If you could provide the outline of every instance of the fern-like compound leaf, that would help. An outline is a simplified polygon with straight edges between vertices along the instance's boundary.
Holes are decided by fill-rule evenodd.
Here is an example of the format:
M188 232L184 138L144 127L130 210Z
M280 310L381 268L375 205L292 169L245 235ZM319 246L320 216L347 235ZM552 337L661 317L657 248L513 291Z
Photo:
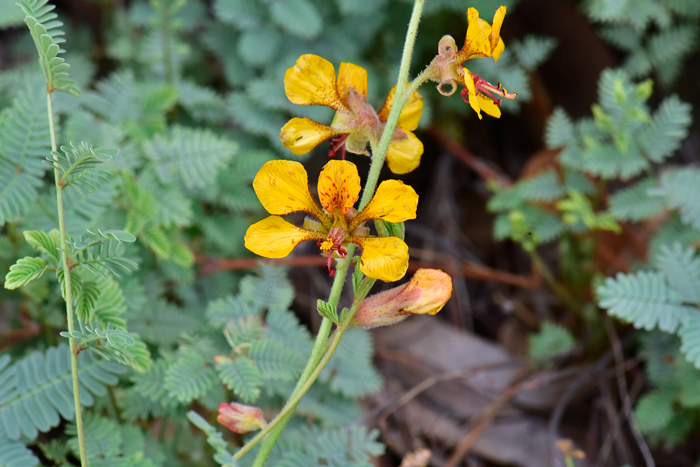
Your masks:
M545 321L538 333L532 334L529 338L529 356L532 358L546 358L553 357L570 350L574 347L576 342L570 331L566 328L548 321Z
M681 141L687 136L689 127L692 121L690 105L681 101L678 97L674 95L664 100L654 115L650 123L639 136L640 145L648 158L658 163L672 155L680 146Z
M700 229L700 205L697 201L700 197L700 170L695 168L683 168L685 169L669 170L662 173L660 180L661 187L657 192L665 197L668 206L673 209L678 209L683 222L691 225L697 229Z
M237 149L237 145L228 139L216 135L206 130L175 127L168 136L157 136L146 143L145 148L148 157L157 164L157 172L163 183L170 183L175 180L179 181L189 188L203 188L215 181L217 173L231 158Z
M651 330L656 327L667 332L675 332L678 327L687 320L690 314L696 309L683 304L679 293L669 288L662 273L644 271L631 274L624 274L620 273L614 278L608 277L602 285L596 288L600 306L608 310L608 314L631 323L637 328Z
M218 378L211 362L205 361L202 355L192 352L186 352L180 357L178 361L168 367L164 379L164 387L172 397L183 403L187 403L203 396L218 382Z
M19 258L16 263L11 266L7 275L6 275L4 287L10 290L16 289L25 285L40 277L48 268L43 259L32 257Z
M86 187L90 187L94 188L96 184L101 185L94 177L83 177L86 171L96 168L99 164L109 161L118 153L118 149L114 147L105 147L93 148L83 141L77 146L71 142L70 147L62 146L60 148L61 152L52 152L52 156L47 157L47 162L59 171L60 177L60 185L64 188L72 184L77 184ZM109 179L109 174L104 171L100 170L92 172L104 180Z
M664 273L667 281L671 288L680 294L683 302L691 304L700 304L700 260L695 256L694 251L690 248L684 248L681 244L677 242L671 245L663 245L660 249L660 253L656 256L655 261L656 265L660 271Z
M243 402L252 403L258 398L262 381L259 370L248 358L240 356L233 360L227 359L225 361L216 363L216 369L222 382L238 396Z
M60 28L64 24L57 20L57 15L53 12L54 6L48 3L48 0L19 0L18 6L26 13L24 20L29 29L40 57L41 68L44 73L49 90L59 90L77 96L80 92L75 83L69 76L67 71L70 66L58 55L66 52L58 45L65 42L64 33Z
M615 219L620 220L638 221L652 217L661 212L664 207L663 199L650 196L650 191L657 187L657 183L655 179L651 178L647 178L628 187L620 190L613 194L609 199L609 210Z
M696 368L700 369L700 313L697 312L697 309L693 309L694 312L690 314L684 326L679 330L678 334L681 339L681 352L685 354L687 360L694 364Z
M222 465L233 467L238 467L238 463L233 457L228 450L228 443L224 440L222 435L201 416L192 410L187 413L187 418L207 435L207 442L213 447L216 452L214 459Z
M303 367L303 362L295 352L289 350L281 343L273 340L263 339L255 342L251 345L248 356L258 369L262 378L267 379L275 379L288 380L292 379L300 374Z
M47 166L41 162L51 150L45 96L31 87L19 92L13 102L12 106L5 109L0 120L0 226L6 222L18 219L27 212L36 199L38 187L42 185L42 178Z
M36 438L39 432L45 432L58 425L61 417L69 420L73 418L74 411L69 349L67 345L63 344L57 347L51 347L44 353L36 351L13 364L0 373L0 425L6 437L15 441L22 436L31 440ZM95 396L106 395L106 385L112 385L118 382L117 374L125 372L125 368L120 365L95 358L90 352L86 351L78 354L78 364L81 395L83 404L89 406L93 404Z
M260 276L249 275L243 278L239 284L240 296L255 306L262 309L266 309L270 311L282 311L288 309L294 297L294 290L286 275L288 270L277 267L264 265L259 268Z
M22 443L17 441L5 438L0 438L0 467L35 467L39 465L39 460L33 453L33 452Z
M545 142L548 148L553 149L563 147L570 144L574 141L574 128L571 120L563 109L559 107L557 107L548 120L545 135Z

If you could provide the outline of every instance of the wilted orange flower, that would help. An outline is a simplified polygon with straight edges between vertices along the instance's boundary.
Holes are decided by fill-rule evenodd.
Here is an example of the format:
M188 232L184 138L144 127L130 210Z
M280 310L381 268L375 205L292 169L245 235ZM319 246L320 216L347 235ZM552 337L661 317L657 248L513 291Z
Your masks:
M383 131L394 100L395 87L391 91L378 113L367 101L367 71L358 65L347 63L341 63L336 81L335 68L331 63L319 56L308 54L300 57L294 66L288 69L285 75L285 92L291 102L302 105L325 105L337 111L330 126L322 124L308 118L293 118L282 128L279 136L282 143L296 155L306 154L325 140L332 139L330 155L341 149L344 158L345 150L353 153L367 155L367 145L371 140L378 141ZM399 174L411 172L419 165L423 149L422 143L412 132L417 128L422 112L423 105L421 95L414 91L402 111L386 157L390 171Z
M474 8L469 8L467 15L469 23L463 48L457 51L454 39L448 35L443 37L439 43L438 48L439 54L432 60L428 72L430 79L439 82L438 89L443 95L452 95L457 88L458 83L465 86L461 93L464 100L468 103L481 119L481 111L498 118L502 114L499 107L503 98L512 99L516 97L516 93L509 93L499 84L495 86L460 65L469 59L490 57L497 61L504 50L504 44L500 36L500 31L506 11L506 6L501 6L496 10L492 25L480 18L478 11Z
M223 402L219 405L218 412L217 421L230 430L236 433L243 434L251 431L265 428L267 425L260 408L246 405L234 402L228 403Z
M370 219L380 219L390 222L400 222L415 218L418 196L412 188L400 181L392 180L383 181L376 190L373 198L359 214L353 207L361 189L359 176L355 165L347 161L332 160L328 162L321 172L318 180L319 206L310 193L307 174L300 162L277 160L266 163L257 174L253 183L254 190L266 210L273 215L251 226L245 235L245 246L258 255L271 258L285 257L302 241L315 240L328 260L329 272L332 257L345 258L349 242L358 245L362 250L359 264L362 272L369 277L389 282L398 280L404 276L408 262L408 247L403 240L396 237L370 237L368 229L362 225ZM297 227L279 216L299 211L308 213L317 220L306 218L303 228Z
M436 314L441 310L451 295L452 283L450 276L442 271L433 269L419 269L408 283L380 293L365 299L360 306L353 318L352 325L358 327L369 328L394 324L403 320L411 314Z

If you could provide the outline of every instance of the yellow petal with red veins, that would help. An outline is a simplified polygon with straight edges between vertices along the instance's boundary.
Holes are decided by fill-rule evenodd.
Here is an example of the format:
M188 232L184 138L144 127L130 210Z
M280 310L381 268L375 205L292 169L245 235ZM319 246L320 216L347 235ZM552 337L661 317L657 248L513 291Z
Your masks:
M418 200L418 196L412 187L397 180L386 180L381 183L377 189L372 199L364 209L353 220L349 228L351 231L356 227L370 219L381 219L390 222L402 222L416 217L416 212Z
M495 61L499 59L495 54L500 41L502 43L500 39L500 32L501 28L506 12L506 6L501 6L495 12L491 28L491 36L490 41L491 43L492 55ZM500 56L500 52L498 55Z
M302 155L309 152L322 142L342 133L329 126L317 122L308 118L292 118L280 131L279 137L284 146L288 148L294 155Z
M469 26L468 26L464 48L467 50L467 59L477 57L487 57L491 55L491 49L490 38L491 28L486 21L480 20L478 11L474 8L469 8L467 13Z
M422 114L423 106L422 96L416 91L414 91L407 102L404 106L399 117L398 124L399 127L405 130L412 131L416 129L419 123ZM386 122L392 107L395 95L396 87L395 85L389 93L382 107L378 113L379 119L384 122Z
M342 100L345 101L347 97L349 86L353 86L356 90L358 92L364 96L367 96L367 72L363 67L350 63L343 63L339 66L337 89Z
M489 115L500 119L501 113L500 108L494 101L487 97L481 94L480 93L477 97L480 109Z
M321 57L310 54L300 56L295 65L286 71L284 82L286 95L291 102L302 105L324 105L332 108L337 111L341 110L348 111L337 92L335 72L333 65Z
M253 187L264 208L271 214L280 215L301 211L309 213L323 222L326 217L312 197L309 191L307 174L302 164L294 161L275 160L265 163L256 176L253 182Z
M470 72L465 68L463 68L464 75L465 85L468 91L469 99L469 103L472 108L477 114L480 120L482 119L481 110L476 94L476 90L474 82Z
M299 243L308 240L320 240L325 237L324 233L309 231L298 227L286 221L282 218L278 216L271 216L250 226L247 231L245 237L245 244L246 248L258 255L269 258L279 258L287 256Z
M403 131L406 137L400 138L394 137L389 145L386 158L389 169L396 174L404 174L412 171L419 166L424 149L422 142L410 131Z
M408 247L405 242L396 237L353 237L351 241L358 244L362 248L362 252L360 260L360 269L368 277L381 280L387 282L393 282L399 280L405 275L408 265Z
M359 175L356 166L350 162L344 161L332 160L327 163L322 170L319 176L318 185L318 191L321 204L328 213L336 213L343 215L354 205L357 200L361 188Z

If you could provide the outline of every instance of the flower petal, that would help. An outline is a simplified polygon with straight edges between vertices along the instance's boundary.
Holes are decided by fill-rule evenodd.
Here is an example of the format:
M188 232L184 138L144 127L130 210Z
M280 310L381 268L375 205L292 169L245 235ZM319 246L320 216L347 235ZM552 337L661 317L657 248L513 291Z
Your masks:
M338 93L343 101L345 101L348 93L349 86L353 86L356 90L356 91L365 96L367 95L367 72L363 67L350 63L344 62L340 64L338 75L338 81L337 85Z
M337 111L347 110L338 94L334 67L330 62L316 55L307 54L300 56L295 65L287 70L285 74L285 93L291 102L302 105L324 105L332 108Z
M495 12L491 28L491 33L490 38L492 54L494 61L498 61L498 56L500 56L500 52L496 56L496 52L500 43L502 43L500 36L500 32L503 21L506 13L507 7L505 6L500 6Z
M496 118L500 118L501 114L500 108L493 100L482 94L477 95L477 100L479 104L480 109L487 114Z
M253 182L253 187L264 208L271 214L282 215L300 211L307 212L323 222L327 218L310 194L308 184L308 177L303 165L296 161L274 160L265 163L256 176Z
M325 237L324 233L309 231L298 227L286 221L282 218L278 216L270 216L265 219L250 226L246 232L245 241L246 248L258 255L269 258L279 258L287 256L300 242L308 240L320 240Z
M357 200L361 188L359 175L356 166L349 161L337 160L332 160L327 163L322 170L319 176L318 185L318 191L321 204L328 213L336 213L343 215L354 205Z
M402 222L416 217L416 212L418 200L418 196L412 187L399 180L386 180L381 183L377 189L372 199L362 211L353 220L349 227L350 232L356 227L370 219L381 219L390 222Z
M400 279L405 275L408 265L408 247L404 241L396 237L353 237L351 241L358 244L362 249L362 254L360 260L360 269L366 276L388 282L396 281Z
M389 145L386 158L389 169L396 174L404 174L412 171L419 166L421 157L424 149L422 143L412 132L400 130L405 134L405 138L400 138L394 137Z
M480 19L478 11L474 8L469 8L467 13L469 26L468 27L465 42L463 49L466 51L467 59L478 57L490 57L492 49L490 41L491 28L486 21Z
M314 149L317 145L326 140L342 133L329 126L317 122L308 118L292 118L280 131L279 137L284 146L288 148L294 155L302 155L307 153Z
M422 96L416 91L414 91L407 102L404 106L399 117L398 126L404 130L413 131L417 128L422 114L423 106ZM394 86L389 93L382 107L378 113L379 119L383 122L387 122L395 96L396 86Z
M477 114L480 120L482 119L481 110L476 94L476 90L475 86L474 81L468 69L464 68L463 67L465 85L468 91L469 97L469 103L472 108Z
M503 40L499 38L498 42L495 48L492 53L492 58L493 56L494 61L498 61L505 47Z

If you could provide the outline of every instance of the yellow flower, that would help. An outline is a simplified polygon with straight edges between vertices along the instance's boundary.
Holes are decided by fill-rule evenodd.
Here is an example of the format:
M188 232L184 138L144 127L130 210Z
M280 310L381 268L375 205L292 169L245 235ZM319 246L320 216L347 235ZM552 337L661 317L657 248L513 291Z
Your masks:
M332 257L345 258L347 245L353 242L363 250L359 262L361 271L369 277L389 282L401 279L405 274L408 263L408 247L403 240L396 237L368 237L369 230L362 225L370 219L380 219L390 222L400 222L415 218L418 196L412 188L400 181L392 180L383 181L377 189L373 198L360 213L353 208L360 191L360 179L355 165L347 161L330 160L321 172L318 180L319 206L310 193L307 174L300 162L276 160L265 164L254 178L253 187L264 208L273 215L251 226L245 235L245 247L258 255L270 258L286 257L301 241L314 240L328 259L329 271ZM306 218L303 229L286 221L281 216L294 212L306 212L317 220Z
M504 50L504 44L500 36L500 31L506 12L506 6L501 6L495 12L492 25L480 18L478 11L474 8L469 8L467 15L469 23L463 48L457 51L454 39L449 35L442 38L438 46L438 55L434 58L429 67L429 75L432 80L439 82L438 89L441 94L448 96L453 94L457 87L457 83L465 86L461 93L462 98L468 103L481 119L481 111L497 118L501 115L500 106L503 98L514 99L517 94L508 92L499 84L495 86L460 65L464 62L474 58L483 58L490 57L497 61Z
M378 141L382 133L393 102L395 87L391 91L378 113L367 101L367 71L362 67L349 63L341 63L336 81L335 69L331 63L319 56L308 54L300 57L294 66L288 69L285 75L285 92L291 102L302 105L323 105L334 109L336 113L331 125L325 125L307 118L293 118L282 128L279 136L282 143L296 155L306 154L325 140L331 139L330 157L341 149L344 158L345 152L368 155L366 147L371 140ZM398 174L411 172L419 165L424 146L413 132L417 127L422 113L423 104L420 94L414 92L400 114L399 121L387 153L387 163L391 171Z

